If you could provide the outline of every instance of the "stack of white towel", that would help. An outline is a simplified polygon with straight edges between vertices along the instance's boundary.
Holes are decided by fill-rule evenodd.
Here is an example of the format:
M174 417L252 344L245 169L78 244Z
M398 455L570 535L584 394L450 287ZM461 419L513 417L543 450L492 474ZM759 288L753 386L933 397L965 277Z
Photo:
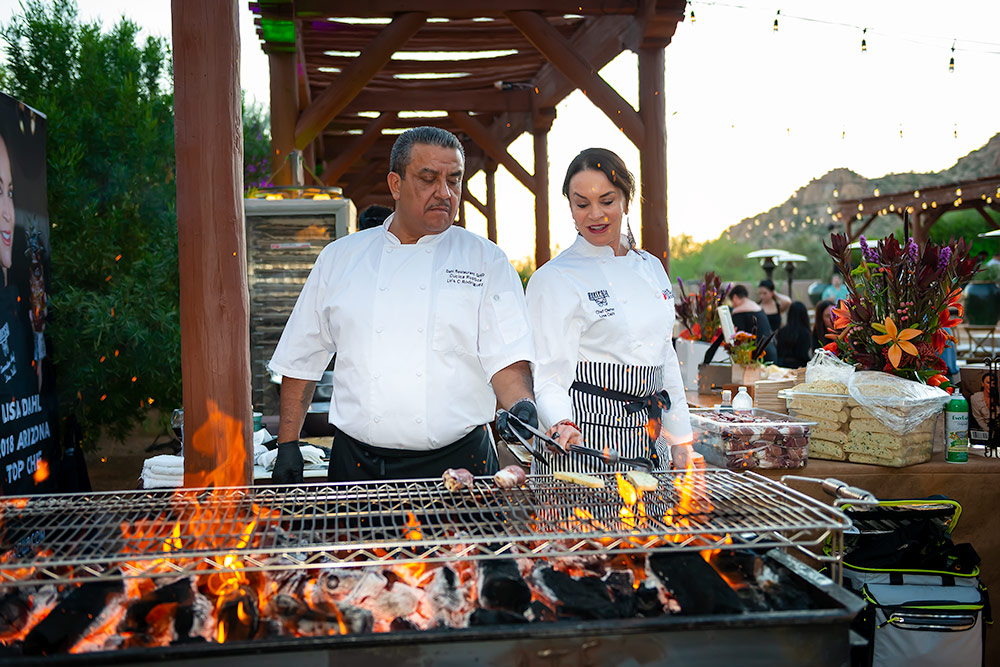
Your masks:
M147 489L158 488L173 488L183 486L184 476L184 460L182 456L172 455L158 455L145 460L141 476L143 483L143 488Z

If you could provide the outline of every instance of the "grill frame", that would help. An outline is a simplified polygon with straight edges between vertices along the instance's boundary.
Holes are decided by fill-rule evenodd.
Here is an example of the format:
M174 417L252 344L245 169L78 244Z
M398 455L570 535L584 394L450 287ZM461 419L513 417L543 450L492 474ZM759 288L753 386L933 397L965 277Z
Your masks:
M659 471L660 489L643 495L647 515L642 525L631 525L620 516L622 504L614 473L605 473L605 489L590 489L556 481L550 476L529 476L528 489L498 490L489 477L477 478L474 489L451 493L436 479L305 485L50 495L0 499L0 587L207 574L211 572L298 570L496 558L555 558L587 552L606 554L740 548L804 548L832 541L835 555L850 521L841 511L756 473L709 469L685 479L685 471ZM678 512L678 486L706 490L714 509ZM658 518L669 507L690 522L688 526L668 525ZM573 510L582 507L594 518L579 517ZM143 538L127 536L146 529Z

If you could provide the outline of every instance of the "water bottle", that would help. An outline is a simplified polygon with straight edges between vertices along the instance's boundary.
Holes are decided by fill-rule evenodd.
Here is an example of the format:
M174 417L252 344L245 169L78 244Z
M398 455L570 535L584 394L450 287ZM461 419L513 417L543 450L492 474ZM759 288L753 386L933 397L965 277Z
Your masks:
M946 461L950 463L968 463L968 447L969 425L968 404L965 398L957 393L949 402L946 407Z
M732 400L732 394L731 390L722 390L722 401L719 407L719 411L733 411Z
M739 386L737 395L732 400L732 406L734 411L748 411L753 409L753 399L749 394L746 386Z

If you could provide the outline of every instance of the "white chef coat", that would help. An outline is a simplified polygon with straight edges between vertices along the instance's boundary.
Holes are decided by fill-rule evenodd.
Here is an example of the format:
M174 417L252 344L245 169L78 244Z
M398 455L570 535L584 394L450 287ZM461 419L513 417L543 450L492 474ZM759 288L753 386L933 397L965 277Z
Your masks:
M451 444L494 417L496 398L489 381L496 372L520 360L533 361L533 348L521 281L503 252L493 243L458 226L420 238L416 244L403 244L389 231L392 215L378 228L358 232L333 242L323 249L305 284L268 366L274 372L297 379L320 380L333 355L337 354L329 421L349 436L375 447L429 451Z
M609 246L594 246L579 235L574 244L537 270L530 279L527 290L528 309L535 342L534 386L540 422L546 427L565 419L573 419L573 404L568 392L579 361L603 362L644 366L663 366L663 388L671 399L671 409L663 417L663 436L671 445L691 442L689 414L678 363L671 339L675 317L675 303L670 281L661 263L645 251L631 251L619 258Z

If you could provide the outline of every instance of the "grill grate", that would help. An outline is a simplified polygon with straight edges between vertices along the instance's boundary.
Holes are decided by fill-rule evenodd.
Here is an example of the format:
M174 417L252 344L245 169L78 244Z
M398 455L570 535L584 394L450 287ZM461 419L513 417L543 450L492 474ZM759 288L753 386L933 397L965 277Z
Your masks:
M839 538L851 522L839 511L759 475L712 469L697 473L693 484L685 483L682 472L658 472L659 490L642 494L641 504L627 505L619 494L615 476L607 473L605 489L582 488L544 476L530 476L527 489L497 490L489 478L477 479L474 489L451 494L437 479L276 487L227 488L215 490L137 491L0 499L0 585L30 585L144 577L166 577L222 571L269 571L366 566L377 563L426 563L502 557L554 557L593 552L605 554L754 547L758 548L816 546L832 535ZM695 490L695 503L683 503L679 489Z

